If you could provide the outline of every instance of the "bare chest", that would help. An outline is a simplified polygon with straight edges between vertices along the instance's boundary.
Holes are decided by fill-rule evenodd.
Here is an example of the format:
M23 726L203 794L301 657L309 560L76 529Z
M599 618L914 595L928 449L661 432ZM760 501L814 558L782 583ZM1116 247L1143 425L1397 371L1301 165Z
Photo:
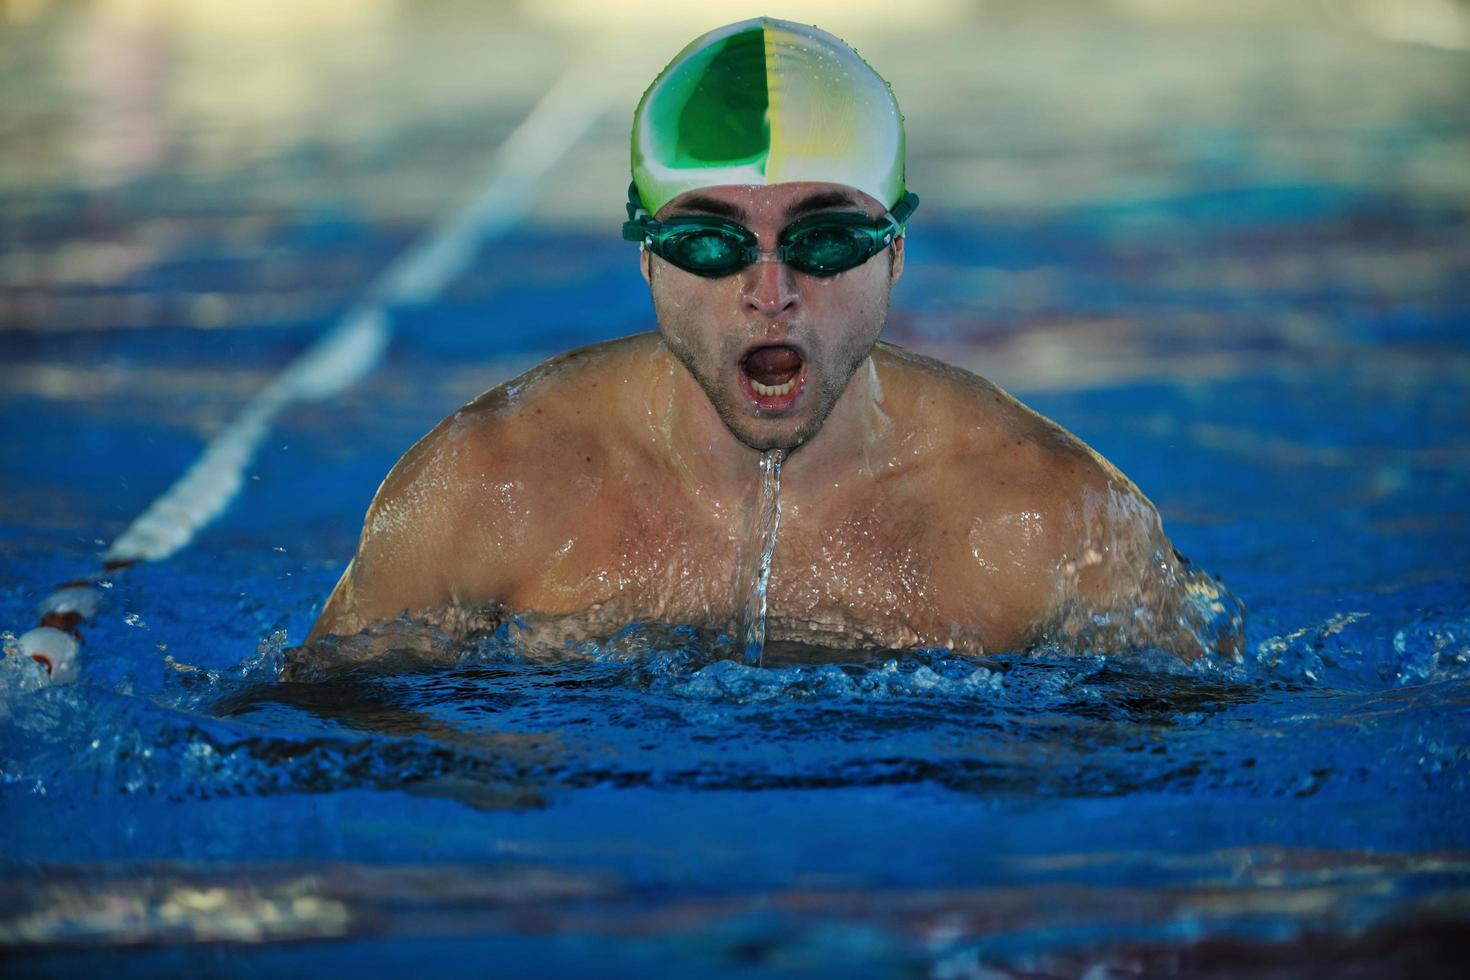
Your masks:
M772 563L767 603L770 638L839 647L980 646L976 625L956 598L946 540L932 533L922 512L875 501L848 508L836 521L798 506L784 512ZM557 614L581 613L594 608L619 621L648 620L726 628L740 622L762 542L751 513L695 516L661 498L590 507L546 553L545 560L525 575L524 586L508 599L513 607Z
M803 521L800 511L784 524L772 566L769 603L772 637L835 645L899 648L919 646L977 645L967 640L975 630L956 609L954 584L946 571L953 565L946 540L934 533L922 510L873 503L855 507L838 519Z

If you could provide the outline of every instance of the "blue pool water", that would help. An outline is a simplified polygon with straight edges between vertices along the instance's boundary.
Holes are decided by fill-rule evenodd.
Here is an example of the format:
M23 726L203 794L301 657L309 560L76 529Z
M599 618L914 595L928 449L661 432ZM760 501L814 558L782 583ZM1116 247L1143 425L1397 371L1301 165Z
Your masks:
M1196 127L1144 122L1139 144L1102 150L1081 169L1152 165L1155 182L1006 206L943 184L950 147L916 137L914 171L940 183L915 221L889 337L991 375L1110 458L1156 503L1178 548L1225 581L1247 606L1245 659L1185 665L1149 653L1111 658L1019 652L978 663L920 651L833 665L778 658L761 669L716 659L688 630L642 623L558 661L524 655L536 637L509 630L464 644L457 668L351 671L326 683L278 683L274 668L307 631L349 553L372 490L406 445L477 390L556 350L649 327L650 304L614 227L535 225L483 244L470 269L433 302L399 309L387 361L354 389L282 415L229 509L179 555L111 575L85 637L81 682L51 687L21 658L0 662L0 954L18 975L501 971L526 976L990 975L1413 973L1442 968L1470 917L1470 234L1470 194L1433 164L1468 133L1465 56L1354 39L1336 62L1284 26L1253 37L1279 60L1224 59L1238 119L1210 102ZM21 633L53 586L99 568L99 555L261 385L335 320L360 286L423 230L414 205L354 204L353 191L313 184L284 205L270 195L326 168L399 189L495 145L515 116L486 111L479 130L432 119L379 145L307 140L222 173L167 157L119 186L54 186L12 174L4 227L10 263L0 357L0 627ZM1242 78L1270 88L1288 68L1341 84L1359 123L1322 118L1308 82L1276 112L1260 112ZM137 251L86 282L59 273L62 247L105 240ZM1011 175L1049 165L1022 131L1006 147L965 147ZM1142 77L1112 92L1119 105L1158 108L1163 96ZM1362 75L1397 94L1386 108L1350 87ZM1212 51L1217 35L1184 33L1171 43ZM918 98L909 126L941 114ZM1121 48L1153 33L1115 27Z

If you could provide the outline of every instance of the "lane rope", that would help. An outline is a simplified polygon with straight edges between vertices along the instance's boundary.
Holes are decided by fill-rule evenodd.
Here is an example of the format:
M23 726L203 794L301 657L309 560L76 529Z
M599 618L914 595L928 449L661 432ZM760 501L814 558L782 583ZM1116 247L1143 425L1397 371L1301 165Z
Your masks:
M608 83L608 62L619 63L617 40L609 37L588 46L537 102L497 148L478 193L463 206L450 210L365 288L362 297L326 333L287 364L206 447L190 468L131 523L104 553L102 570L59 586L38 606L39 624L16 639L14 652L45 665L53 683L75 681L80 669L81 624L95 617L103 605L99 580L133 565L163 560L178 552L230 505L243 484L245 472L281 412L295 403L324 400L346 389L371 372L385 355L392 330L391 306L428 303L471 264L479 245L508 231L521 216L546 174L579 142L621 92L621 85Z

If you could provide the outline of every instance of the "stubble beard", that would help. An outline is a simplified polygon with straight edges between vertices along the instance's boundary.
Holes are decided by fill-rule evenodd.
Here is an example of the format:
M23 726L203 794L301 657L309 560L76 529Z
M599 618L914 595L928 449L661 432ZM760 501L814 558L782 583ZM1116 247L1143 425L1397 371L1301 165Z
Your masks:
M796 451L820 431L853 376L869 356L878 336L856 336L836 353L834 369L822 373L817 389L807 394L808 400L815 396L809 417L793 432L757 431L760 416L753 416L742 400L732 401L728 394L728 380L710 375L705 366L719 367L736 363L739 348L715 352L705 358L672 332L663 329L664 319L660 317L660 334L665 344L703 391L727 430L740 443L757 452L779 449L789 454ZM887 296L879 301L876 322L881 326L887 319Z

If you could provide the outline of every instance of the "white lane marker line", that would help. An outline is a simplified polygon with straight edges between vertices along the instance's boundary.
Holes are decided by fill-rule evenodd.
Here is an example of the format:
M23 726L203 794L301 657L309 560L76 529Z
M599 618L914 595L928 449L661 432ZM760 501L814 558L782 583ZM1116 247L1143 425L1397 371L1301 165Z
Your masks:
M376 366L385 351L391 331L389 305L428 302L470 264L479 243L504 233L520 217L537 183L577 143L619 92L619 86L598 83L605 71L607 45L592 47L557 80L498 148L480 193L466 206L451 211L367 287L364 298L329 331L282 370L208 446L186 473L148 507L114 542L103 557L109 563L156 561L176 553L230 504L242 484L244 472L278 414L293 403L328 398L362 378Z
M621 66L622 43L611 36L587 47L498 147L478 194L466 205L449 212L364 289L363 297L326 333L294 359L244 407L228 427L208 443L200 457L115 540L103 557L108 569L167 558L183 548L230 504L240 489L246 469L279 413L293 403L325 399L345 389L373 370L385 352L391 332L390 305L428 302L470 263L479 244L510 230L551 168L574 147L610 105L624 94L623 85L610 82L609 67ZM7 645L7 651L39 660L56 683L75 679L79 669L79 624L94 616L102 603L95 576L70 582L53 592L37 609L42 623Z

